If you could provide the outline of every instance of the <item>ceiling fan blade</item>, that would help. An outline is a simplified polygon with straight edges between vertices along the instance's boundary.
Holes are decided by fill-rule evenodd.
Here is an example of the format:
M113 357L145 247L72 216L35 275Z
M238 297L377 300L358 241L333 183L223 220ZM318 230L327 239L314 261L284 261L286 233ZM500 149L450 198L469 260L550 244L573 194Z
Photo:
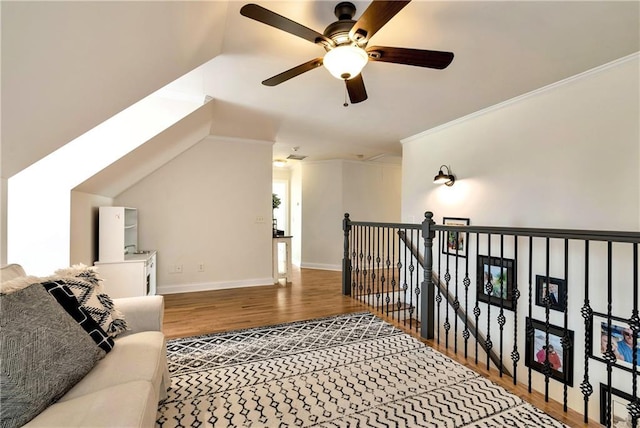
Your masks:
M313 43L318 43L320 42L334 46L334 42L322 34L276 13L255 4L247 4L241 8L240 13L244 16L273 27L289 33L307 40Z
M375 61L388 62L423 67L439 69L445 69L452 61L455 55L451 52L437 51L393 47L373 46L366 49L370 60Z
M317 58L297 66L272 77L263 81L262 84L268 86L275 86L288 80L301 74L316 68L322 66L323 62L323 58Z
M411 1L409 0L394 0L390 1L374 0L363 13L351 29L348 36L353 40L360 43L370 40L373 35L398 13L403 8Z
M354 104L364 101L368 98L361 72L355 77L351 79L345 81L347 90L351 103Z

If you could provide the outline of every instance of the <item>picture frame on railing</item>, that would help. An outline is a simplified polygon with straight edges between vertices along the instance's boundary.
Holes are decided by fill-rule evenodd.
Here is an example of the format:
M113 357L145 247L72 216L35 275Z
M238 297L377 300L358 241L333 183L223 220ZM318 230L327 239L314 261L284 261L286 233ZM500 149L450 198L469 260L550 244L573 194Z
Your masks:
M618 427L632 427L632 417L627 407L633 400L632 395L614 388L609 388L606 384L600 383L600 423L605 426ZM611 405L609 418L610 424L607 424L607 409L609 400L609 396L611 396Z
M466 232L443 232L441 240L442 253L444 254L462 257L466 257L468 250L468 237ZM470 224L470 218L443 217L443 225L466 226Z
M563 328L549 324L548 331L548 347L547 345L546 324L542 321L526 317L526 326L531 325L532 336L527 335L525 345L525 366L529 367L533 370L545 374L545 362L548 358L550 364L549 377L569 386L573 386L574 334L573 330L567 330L568 341L569 345L566 349L562 347Z
M594 313L592 320L592 327L593 331L591 356L601 361L606 362L604 357L607 347L607 343L611 336L611 347L616 359L614 365L623 368L632 369L633 357L633 336L628 321L623 318L612 315L610 324L606 316ZM637 365L640 368L640 331L637 335L637 345L635 349Z
M549 293L550 309L557 311L564 312L566 305L567 288L566 281L562 279L549 277L548 279L549 283ZM536 275L536 288L535 292L536 297L535 302L537 306L546 307L545 300L547 293L547 277L544 275Z
M514 310L513 292L514 282L516 275L515 263L513 259L494 257L490 257L482 255L478 255L477 262L477 295L478 301L501 307L510 310ZM491 289L487 293L487 288Z

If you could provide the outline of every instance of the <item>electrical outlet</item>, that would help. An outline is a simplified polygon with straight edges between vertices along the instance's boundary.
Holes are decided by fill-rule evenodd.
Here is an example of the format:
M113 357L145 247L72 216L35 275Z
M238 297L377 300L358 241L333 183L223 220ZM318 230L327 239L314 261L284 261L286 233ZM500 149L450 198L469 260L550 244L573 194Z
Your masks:
M182 273L183 271L183 266L181 265L175 265L174 268L174 273Z
M198 272L203 272L205 271L205 267L204 263L200 263L199 265L198 263Z
M255 223L265 223L265 220L264 216L256 216Z

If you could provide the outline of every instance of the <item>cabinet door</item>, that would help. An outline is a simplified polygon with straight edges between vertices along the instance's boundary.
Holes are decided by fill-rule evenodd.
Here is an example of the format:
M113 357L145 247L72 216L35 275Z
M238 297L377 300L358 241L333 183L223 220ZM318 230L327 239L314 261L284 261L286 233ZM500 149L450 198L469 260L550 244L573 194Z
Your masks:
M96 264L99 276L104 280L103 284L106 294L113 298L143 296L147 294L147 280L145 270L145 261L132 262Z

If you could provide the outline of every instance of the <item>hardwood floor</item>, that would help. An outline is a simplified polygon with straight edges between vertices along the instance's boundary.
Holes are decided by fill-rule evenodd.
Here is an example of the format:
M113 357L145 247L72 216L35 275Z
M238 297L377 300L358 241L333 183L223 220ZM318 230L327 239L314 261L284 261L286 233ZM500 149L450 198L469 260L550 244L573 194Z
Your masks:
M341 294L341 272L293 268L292 283L266 286L165 295L164 332L168 339L276 324L368 310L367 307L352 299ZM479 367L459 355L455 355L429 341L424 342L473 370L482 374L566 424L574 427L601 426L597 423L583 424L581 415L572 411L565 413L560 403L544 401L543 395L538 393L529 394L523 385L513 386L511 378L506 377L500 378L496 372L487 372L485 367ZM419 339L419 335L385 315L375 314Z

